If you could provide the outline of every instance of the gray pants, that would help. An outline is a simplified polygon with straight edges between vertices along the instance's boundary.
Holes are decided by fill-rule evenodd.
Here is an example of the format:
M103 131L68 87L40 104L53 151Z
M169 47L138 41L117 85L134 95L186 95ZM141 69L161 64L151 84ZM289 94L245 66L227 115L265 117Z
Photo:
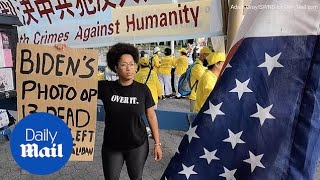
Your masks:
M182 76L178 75L174 75L174 84L176 92L176 95L177 97L181 97L181 95L178 91L178 88L179 78Z
M172 94L171 79L171 75L165 75L161 74L160 73L159 78L162 88L162 95L170 95Z
M194 112L194 107L195 101L190 99L190 112Z
M104 176L106 180L119 180L123 164L125 162L126 164L129 177L132 180L142 180L143 170L149 151L149 147L148 138L143 145L134 149L126 151L118 151L108 150L104 148L102 148L102 161Z

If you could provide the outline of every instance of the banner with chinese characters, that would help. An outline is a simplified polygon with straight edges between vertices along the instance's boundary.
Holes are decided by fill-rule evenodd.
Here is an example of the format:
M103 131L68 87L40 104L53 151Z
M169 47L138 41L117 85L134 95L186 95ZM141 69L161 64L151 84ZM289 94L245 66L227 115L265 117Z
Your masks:
M40 44L53 44L64 43L71 47L79 47L83 48L109 46L118 42L141 43L185 39L189 39L203 37L210 37L222 34L221 0L205 0L193 1L189 0L181 2L172 3L172 0L111 0L107 1L103 0L58 0L54 1L44 0L33 1L27 0L2 0L0 3L0 13L13 14L18 16L24 26L18 28L19 38L19 43Z

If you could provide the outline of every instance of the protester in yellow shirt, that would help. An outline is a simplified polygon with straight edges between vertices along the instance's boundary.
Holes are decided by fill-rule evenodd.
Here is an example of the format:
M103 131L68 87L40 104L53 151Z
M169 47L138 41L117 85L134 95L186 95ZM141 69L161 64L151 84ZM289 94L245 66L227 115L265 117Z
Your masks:
M201 108L214 88L215 85L217 81L221 70L223 66L223 62L225 61L226 57L226 55L222 52L213 52L205 59L203 64L208 67L208 68L203 75L200 80L198 84L198 88L197 88L195 104L194 108L194 112L199 112Z
M150 71L149 63L149 59L145 57L142 57L139 61L140 66L141 68L136 74L134 78L135 81L139 82L144 84L145 82L149 88L151 92L153 99L155 103L155 109L157 108L158 98L158 97L162 95L162 91L160 82L157 75L154 71ZM148 79L149 71L150 73L150 75ZM147 84L146 82L147 80Z
M139 60L144 57L146 57L146 52L142 50L141 52L140 50L140 56ZM140 66L139 61L137 64L136 62L135 69L137 73L140 69Z
M159 56L161 52L161 51L159 47L155 47L154 50L154 55L153 55L151 64L153 69L157 74L158 72L158 70L160 66L160 60Z
M191 87L193 87L191 93L188 98L190 99L190 110L192 113L194 109L194 105L196 98L196 93L198 85L199 82L202 76L206 69L203 65L203 62L206 57L212 52L208 47L204 47L200 50L200 54L191 70L190 79Z
M182 74L186 72L187 69L189 64L188 63L187 54L187 50L184 48L182 48L178 51L180 52L180 56L176 61L175 66L174 64L175 69L174 82L176 93L176 98L179 99L181 98L181 94L178 91L178 87L179 79Z
M98 81L105 80L105 75L102 69L99 68L98 70L97 79Z
M172 52L170 48L165 48L164 52L165 56L161 59L161 63L160 67L158 71L159 78L162 88L162 99L168 98L172 96L171 76L171 71L174 64L174 60L172 56L171 55Z

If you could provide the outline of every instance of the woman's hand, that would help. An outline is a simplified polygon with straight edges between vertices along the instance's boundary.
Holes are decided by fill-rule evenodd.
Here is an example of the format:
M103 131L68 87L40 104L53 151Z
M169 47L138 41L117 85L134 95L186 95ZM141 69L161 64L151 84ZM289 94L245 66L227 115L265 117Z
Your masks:
M66 44L55 44L54 47L55 47L59 50L62 50L63 51L66 46Z
M160 161L162 159L162 155L161 144L155 144L154 149L154 156L156 161Z

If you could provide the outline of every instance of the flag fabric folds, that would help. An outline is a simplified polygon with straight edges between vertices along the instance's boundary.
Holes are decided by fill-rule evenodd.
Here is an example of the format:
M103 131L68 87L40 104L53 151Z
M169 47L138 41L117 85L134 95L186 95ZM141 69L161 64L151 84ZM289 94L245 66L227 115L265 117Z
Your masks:
M162 177L167 180L194 179L204 180L211 179L265 179L269 180L282 179L313 179L320 152L320 38L319 34L320 20L320 11L315 9L318 0L293 0L289 2L278 0L270 1L253 1L252 7L263 4L274 5L275 9L249 9L241 26L233 47L227 57L231 59L216 86L183 138L176 153L172 158Z

